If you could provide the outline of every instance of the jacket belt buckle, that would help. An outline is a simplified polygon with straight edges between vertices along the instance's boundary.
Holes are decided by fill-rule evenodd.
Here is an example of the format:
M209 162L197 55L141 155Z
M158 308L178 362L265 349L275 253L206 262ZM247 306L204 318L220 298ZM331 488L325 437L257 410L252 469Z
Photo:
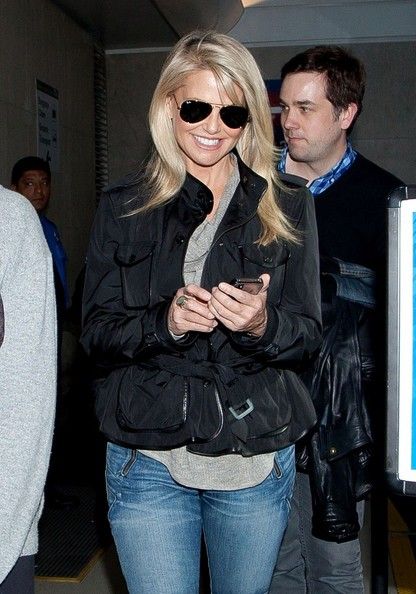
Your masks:
M235 407L230 406L229 409L232 414L235 418L235 419L240 420L246 416L254 410L254 407L252 401L248 398L242 405L238 407L238 410L242 410L243 411L239 413L233 408Z

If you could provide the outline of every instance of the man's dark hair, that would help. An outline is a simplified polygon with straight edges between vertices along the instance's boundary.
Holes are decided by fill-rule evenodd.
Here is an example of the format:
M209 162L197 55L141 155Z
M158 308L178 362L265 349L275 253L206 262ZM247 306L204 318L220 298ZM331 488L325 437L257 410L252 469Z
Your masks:
M343 48L338 46L321 46L311 48L294 56L283 67L281 71L282 82L287 75L302 72L315 72L324 74L326 81L326 94L327 98L333 106L335 117L339 116L342 110L347 108L350 103L356 103L358 110L350 129L362 110L362 102L365 90L366 73L363 63Z
M48 176L49 180L51 179L51 172L50 167L48 162L39 157L35 156L29 156L22 158L16 162L12 169L11 178L11 185L17 185L19 181L26 171L37 170L45 172Z

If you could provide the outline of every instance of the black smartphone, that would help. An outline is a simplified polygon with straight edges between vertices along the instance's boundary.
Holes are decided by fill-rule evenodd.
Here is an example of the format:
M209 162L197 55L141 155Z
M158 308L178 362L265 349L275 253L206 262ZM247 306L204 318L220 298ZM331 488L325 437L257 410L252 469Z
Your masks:
M252 294L258 294L263 286L263 282L261 278L236 278L231 281L231 285Z

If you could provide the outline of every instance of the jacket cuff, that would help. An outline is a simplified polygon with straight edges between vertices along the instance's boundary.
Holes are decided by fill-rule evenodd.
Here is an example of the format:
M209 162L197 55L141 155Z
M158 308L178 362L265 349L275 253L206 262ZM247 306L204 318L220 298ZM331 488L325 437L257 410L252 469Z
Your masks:
M265 333L260 337L250 336L248 333L236 332L231 333L231 337L234 343L243 348L253 352L264 353L274 357L279 353L279 346L276 342L277 329L279 324L278 315L276 309L268 305L267 308L267 323Z
M157 341L161 345L170 350L186 349L193 345L197 338L197 333L189 332L178 338L173 336L168 329L168 314L170 303L168 302L162 302L156 310L154 320L153 341ZM145 339L148 336L147 333Z

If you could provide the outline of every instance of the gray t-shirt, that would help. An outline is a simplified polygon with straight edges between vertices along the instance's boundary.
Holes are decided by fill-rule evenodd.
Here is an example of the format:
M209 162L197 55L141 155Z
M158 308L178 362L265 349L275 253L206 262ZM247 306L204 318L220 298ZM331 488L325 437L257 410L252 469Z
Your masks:
M215 490L232 490L250 487L259 484L266 478L273 468L274 454L270 453L247 457L235 454L231 454L214 457L200 455L186 451L186 446L165 451L140 450L146 455L163 463L168 469L173 479L182 485L193 488ZM234 162L234 168L220 201L217 211L211 220L206 219L194 232L189 241L184 264L184 279L186 284L192 283L199 284L201 279L204 264L218 226L226 211L240 180L238 169Z

